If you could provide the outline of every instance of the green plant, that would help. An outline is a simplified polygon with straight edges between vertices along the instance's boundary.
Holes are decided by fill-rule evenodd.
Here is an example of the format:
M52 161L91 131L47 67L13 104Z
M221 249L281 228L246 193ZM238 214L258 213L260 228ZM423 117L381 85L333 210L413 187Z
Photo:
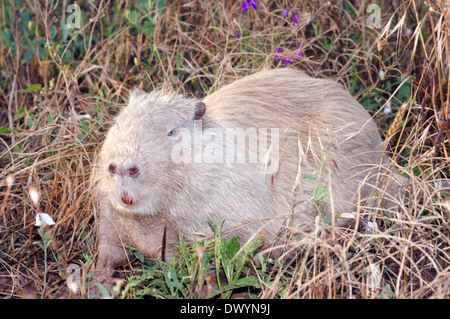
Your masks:
M262 237L241 247L239 237L234 237L227 243L226 239L222 237L222 220L216 226L211 222L214 233L214 238L200 241L195 240L192 244L185 243L181 235L179 243L176 248L176 254L170 263L165 263L159 260L148 260L139 252L130 247L132 254L145 266L138 273L130 278L120 298L139 297L150 296L160 298L176 298L211 297L220 296L224 298L229 298L235 289L246 287L261 288L259 280L255 275L248 275L250 260L255 256L255 251L262 245ZM217 290L212 290L212 285L208 282L215 271L216 275ZM220 273L224 273L225 280L220 278Z
M44 254L44 262L43 260L44 268L43 277L42 281L35 280L36 287L40 287L40 293L41 297L45 295L48 284L47 278L48 272L48 255L49 249L53 254L56 260L56 256L52 250L52 236L50 232L45 225L41 225L43 226L38 227L38 233L41 238L41 242L34 243L39 246L42 250Z
M327 215L323 208L327 203L329 193L328 186L320 184L324 169L329 159L329 154L328 150L332 141L331 131L327 128L326 128L329 138L323 146L317 145L316 143L312 143L312 146L317 149L320 154L320 164L318 172L317 171L313 171L312 175L307 174L303 174L302 178L312 180L316 183L312 194L312 199L316 204L318 214L322 214Z
M247 266L254 255L256 250L262 245L263 240L260 236L254 241L247 244L241 247L239 237L233 237L228 244L222 236L221 230L224 220L222 220L216 225L210 222L214 232L214 247L215 265L220 265L226 276L226 283L225 285L221 282L218 269L216 269L218 289L213 295L221 294L224 298L228 298L231 296L233 289L243 287L251 286L256 288L260 288L260 283L258 278L253 275L242 276L247 269Z

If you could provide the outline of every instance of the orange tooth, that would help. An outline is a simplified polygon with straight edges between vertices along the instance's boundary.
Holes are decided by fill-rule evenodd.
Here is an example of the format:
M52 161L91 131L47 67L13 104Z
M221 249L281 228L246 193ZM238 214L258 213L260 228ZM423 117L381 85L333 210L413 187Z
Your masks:
M126 197L121 197L122 202L129 205L133 205L134 204L133 199L130 199Z

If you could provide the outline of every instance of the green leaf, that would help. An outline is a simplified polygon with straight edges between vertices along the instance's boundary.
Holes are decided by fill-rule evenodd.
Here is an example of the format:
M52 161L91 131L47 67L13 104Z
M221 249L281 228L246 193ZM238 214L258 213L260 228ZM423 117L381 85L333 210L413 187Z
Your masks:
M236 254L239 251L240 247L240 239L238 236L232 238L229 243L226 247L224 259L227 260L231 260Z
M110 294L108 290L103 284L99 283L95 283L95 284L99 289L100 294L101 292L101 296L98 296L104 298L109 299L111 298Z
M262 245L263 241L263 237L260 236L254 241L246 244L242 249L238 256L236 257L235 272L234 280L236 281L241 275L241 274L245 269L247 264L254 255L256 250Z
M181 69L184 61L184 55L182 50L181 49L178 53L178 55L176 61L176 65L177 69Z
M157 3L157 8L160 9L165 8L166 4L165 5L165 0L159 0Z
M224 222L224 218L222 218L218 224L219 225L215 225L212 220L208 220L214 232L214 246L215 264L218 265L222 264L222 252L223 247L222 242L222 234L221 230L223 222ZM221 286L219 272L216 272L217 282L219 289Z
M171 292L172 295L175 295L177 289L182 289L183 287L181 283L179 281L177 277L177 275L174 268L170 265L168 265L169 270L168 272L164 271L164 275L166 284L169 288Z
M63 22L63 19L61 19L60 24L62 36L62 38L64 42L67 41L69 33L69 30L64 20Z
M315 177L311 175L305 174L303 174L303 179L309 179L315 181L317 181Z
M26 89L21 92L23 93L29 93L39 90L41 88L41 84L37 83L32 85Z
M44 251L45 251L45 247L43 243L37 242L36 244Z
M242 287L251 286L257 288L261 288L260 280L255 276L253 275L245 277L238 279L235 283L236 285Z
M327 225L331 225L332 219L332 217L330 216L326 216L328 217L323 217L323 223ZM322 213L322 217L323 216L327 213L321 211L320 213ZM339 218L335 217L335 221L339 220L337 219Z
M240 238L238 237L233 237L230 241L228 245L226 243L226 239L223 239L222 246L223 255L222 256L222 265L227 278L229 282L233 280L233 274L235 263L233 259L240 248Z
M129 23L135 26L136 23L138 19L138 15L136 11L132 9L133 10L126 10L125 12L125 16Z
M14 117L14 121L16 121L24 117L29 116L27 109L25 107L21 107L23 108L20 108L17 112Z
M145 256L140 252L139 251L135 251L134 254L135 257L142 263L144 263L145 259Z
M384 288L384 291L380 292L380 296L379 294L380 299L390 299L394 297L394 293L393 293L390 285L388 284L386 284Z
M261 288L261 286L260 282L256 276L250 275L252 276L243 277L232 283L228 284L217 290L210 296L211 298L222 293L229 291L231 292L233 290L237 288L248 287L252 287Z
M177 249L179 256L180 262L184 263L190 271L191 269L191 260L189 250L187 245L184 241L182 234L179 231L178 235L179 241Z
M52 124L55 118L55 116L51 113L53 112L49 112L47 119L47 124Z
M12 132L11 131L9 128L5 127L0 127L0 134L8 133Z
M328 188L325 186L319 186L316 190L314 196L314 201L317 202L326 202L328 198Z

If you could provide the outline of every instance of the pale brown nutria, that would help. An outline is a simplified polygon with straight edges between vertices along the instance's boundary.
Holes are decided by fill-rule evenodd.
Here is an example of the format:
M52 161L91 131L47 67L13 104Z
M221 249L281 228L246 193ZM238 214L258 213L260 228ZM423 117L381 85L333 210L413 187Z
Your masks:
M167 225L167 244L176 242L179 231L187 241L200 234L212 235L210 221L216 223L225 218L223 229L228 236L240 236L242 244L256 236L264 235L264 247L268 247L285 235L287 229L294 230L300 234L311 229L319 210L333 210L336 216L352 207L358 196L367 197L371 189L362 185L381 162L382 140L375 124L366 110L339 84L329 80L312 78L300 71L289 69L279 69L259 72L236 81L207 96L202 102L176 95L166 95L161 92L143 93L135 91L131 94L128 106L124 108L109 131L99 155L94 177L101 207L99 234L99 252L97 266L99 270L110 270L126 259L126 244L130 243L147 256L159 258L164 229ZM227 154L227 143L236 139L226 134L231 128L244 130L244 144ZM333 203L325 198L317 199L324 188L332 190ZM257 162L253 156L255 151L250 145L256 141L250 136L256 132L258 136ZM245 160L239 159L239 155L245 154Z

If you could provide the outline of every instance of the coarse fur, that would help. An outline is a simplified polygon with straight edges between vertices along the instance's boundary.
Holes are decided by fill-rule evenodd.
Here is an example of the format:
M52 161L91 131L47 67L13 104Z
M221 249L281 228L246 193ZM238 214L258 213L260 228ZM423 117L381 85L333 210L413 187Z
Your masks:
M98 269L111 270L126 258L125 250L120 244L131 243L144 254L151 257L159 257L164 228L168 245L177 241L178 231L188 241L202 234L206 236L213 234L209 221L217 223L224 217L224 232L230 236L239 235L242 242L263 235L265 247L284 241L287 233L295 231L299 236L312 228L318 210L333 210L336 216L351 209L358 197L368 197L372 189L373 175L382 161L382 141L377 127L366 110L338 83L328 80L311 78L303 72L287 68L259 72L236 81L207 96L203 101L206 106L206 113L199 109L199 101L176 95L167 95L157 91L149 94L136 92L131 94L128 106L124 108L109 131L97 160L94 177L98 197L101 204ZM260 158L257 163L246 162L216 162L209 160L206 153L202 159L183 162L173 161L173 150L183 138L180 132L196 134L195 120L200 120L203 133L210 128L223 133L229 128L249 129L254 128L279 128L278 155L270 159L277 161L274 173L268 173L264 170L275 163ZM333 201L326 201L319 207L313 198L320 185L332 189ZM223 140L203 137L202 146L223 144ZM273 150L269 147L266 156Z

